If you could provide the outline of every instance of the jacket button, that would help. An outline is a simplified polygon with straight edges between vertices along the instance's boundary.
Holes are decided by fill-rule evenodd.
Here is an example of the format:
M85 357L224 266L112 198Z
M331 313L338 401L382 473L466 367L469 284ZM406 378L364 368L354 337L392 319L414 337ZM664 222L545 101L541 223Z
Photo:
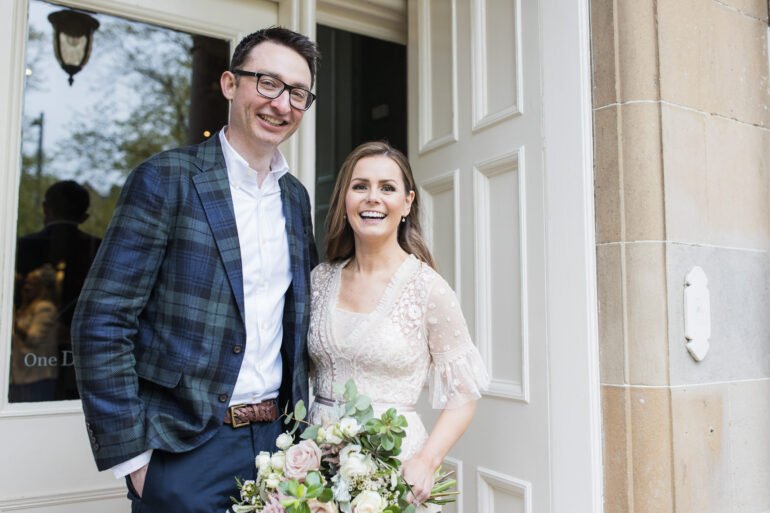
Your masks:
M228 398L228 395L226 394L221 394L218 399L219 399L220 402L226 402Z
M238 354L240 354L242 351L242 346L238 345L237 345L233 347L233 353Z

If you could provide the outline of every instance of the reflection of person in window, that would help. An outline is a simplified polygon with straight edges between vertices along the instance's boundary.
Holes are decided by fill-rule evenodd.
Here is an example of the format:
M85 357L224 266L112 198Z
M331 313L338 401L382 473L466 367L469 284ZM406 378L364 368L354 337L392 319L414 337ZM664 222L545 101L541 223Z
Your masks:
M11 383L9 394L9 402L25 402L54 400L55 395L58 367L57 319L58 311L54 301L55 273L52 267L47 264L30 272L25 276L21 291L21 303L15 315L12 345Z
M44 222L45 226L43 230L23 237L18 240L17 272L22 276L45 264L50 264L57 272L57 297L60 306L58 331L59 351L57 360L60 366L59 382L56 388L56 399L74 399L78 398L72 362L69 330L73 312L85 279L101 240L80 230L78 226L89 218L90 199L88 190L73 180L58 181L47 189L43 205Z

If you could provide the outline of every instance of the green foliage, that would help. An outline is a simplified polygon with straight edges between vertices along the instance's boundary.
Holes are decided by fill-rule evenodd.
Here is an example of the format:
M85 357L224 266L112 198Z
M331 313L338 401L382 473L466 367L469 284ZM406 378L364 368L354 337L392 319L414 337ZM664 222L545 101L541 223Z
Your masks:
M306 420L307 410L303 401L298 401L293 411L284 410L284 423L289 427L292 435L302 426L307 426L300 437L311 442L303 443L303 450L313 446L321 458L303 479L289 479L280 464L273 463L274 455L268 459L270 463L259 463L257 480L261 501L266 501L272 492L265 487L266 480L273 479L281 496L280 501L287 513L309 513L311 501L327 502L335 500L341 510L347 511L353 501L366 491L374 491L386 506L382 513L416 513L416 507L407 500L412 491L401 475L401 463L398 458L403 440L406 436L407 420L392 407L378 417L374 416L371 400L359 392L354 382L350 380L343 386L335 386L335 397L343 397L337 406L338 422L325 426L309 424ZM450 479L451 473L441 473L439 468L428 503L443 504L454 501L456 480ZM241 502L236 501L234 508L238 513L261 511L261 506L255 509L249 502L249 497L254 497L252 487ZM286 448L285 442L277 442L286 451L284 457L289 458L294 447ZM246 485L239 484L243 494Z
M112 19L102 25L98 33L101 51L110 55L112 65L100 71L98 80L93 89L97 92L93 109L71 121L71 138L57 148L54 153L59 158L79 163L78 175L81 181L90 181L105 186L104 176L109 177L113 183L150 156L161 151L186 144L189 119L192 55L192 40L190 35L139 23ZM115 106L117 91L124 91L123 98L135 98L130 105Z

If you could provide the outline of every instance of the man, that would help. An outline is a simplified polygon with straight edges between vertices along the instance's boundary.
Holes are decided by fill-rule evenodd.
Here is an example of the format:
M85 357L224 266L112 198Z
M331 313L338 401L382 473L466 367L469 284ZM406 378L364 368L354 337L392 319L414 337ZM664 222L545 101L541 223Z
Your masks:
M21 278L49 263L56 272L59 309L55 317L56 330L53 336L58 346L55 350L58 379L51 394L39 395L32 400L78 399L72 362L70 338L70 326L75 306L85 279L101 240L79 229L79 225L89 219L90 197L88 190L73 180L65 180L54 183L46 190L43 203L44 229L20 238L17 244L17 273Z
M305 341L309 309L309 274L316 261L308 193L289 171L277 146L294 133L315 96L311 93L319 51L306 37L276 26L248 35L234 51L230 69L221 75L221 90L230 103L230 123L218 135L197 146L168 151L152 157L131 173L82 293L72 327L76 369L92 448L99 470L112 468L117 476L126 475L133 512L222 512L235 492L235 477L254 478L254 458L260 450L271 450L283 426L276 419L284 405L307 399L307 362Z

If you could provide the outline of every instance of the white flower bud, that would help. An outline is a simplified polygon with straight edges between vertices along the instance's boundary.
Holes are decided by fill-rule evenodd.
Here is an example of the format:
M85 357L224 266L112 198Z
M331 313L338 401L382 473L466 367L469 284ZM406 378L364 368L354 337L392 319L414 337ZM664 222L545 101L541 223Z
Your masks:
M271 458L270 463L273 469L282 471L284 467L285 461L285 453L281 451L277 451L279 452L274 453Z
M269 471L270 467L270 463L271 457L270 453L266 451L261 451L255 459L255 464L260 473L264 472Z
M360 432L361 426L355 418L345 417L340 421L339 425L339 429L342 434L347 437L351 438L355 436Z
M288 449L292 445L294 441L292 436L288 433L284 432L277 437L276 442L276 446L280 449L284 451Z

